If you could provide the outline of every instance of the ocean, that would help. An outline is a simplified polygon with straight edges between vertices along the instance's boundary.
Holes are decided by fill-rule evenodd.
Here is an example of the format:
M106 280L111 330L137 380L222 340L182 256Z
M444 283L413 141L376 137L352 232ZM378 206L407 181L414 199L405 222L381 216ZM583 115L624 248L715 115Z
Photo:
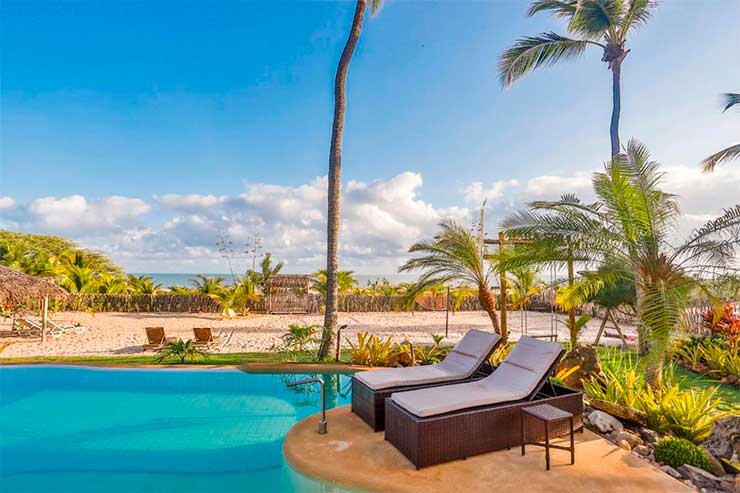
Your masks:
M196 277L197 273L136 273L133 275L145 275L151 277L155 283L160 283L163 287L178 286L187 287L191 286L190 280ZM384 278L389 280L393 284L404 282L414 282L419 276L412 274L380 274L376 275L360 274L353 275L358 281L358 285L362 287L366 286L370 283ZM232 284L231 274L215 273L205 273L204 276L212 278L217 277L223 277L225 280L225 284Z

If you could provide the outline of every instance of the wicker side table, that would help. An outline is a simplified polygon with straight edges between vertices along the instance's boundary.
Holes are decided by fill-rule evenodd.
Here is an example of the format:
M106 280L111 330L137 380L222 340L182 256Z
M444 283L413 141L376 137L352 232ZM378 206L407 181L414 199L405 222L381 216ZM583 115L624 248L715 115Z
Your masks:
M574 442L574 419L573 414L548 404L544 404L523 408L520 420L521 426L521 448L522 456L525 455L525 444L541 446L545 447L546 457L546 470L550 470L550 448L570 451L571 457L571 464L575 463ZM526 426L525 421L533 418L538 420L544 424L544 435L545 439L544 443L533 441L527 442L525 431ZM570 446L568 447L550 444L550 438L551 426L557 426L564 425L567 420L569 427Z

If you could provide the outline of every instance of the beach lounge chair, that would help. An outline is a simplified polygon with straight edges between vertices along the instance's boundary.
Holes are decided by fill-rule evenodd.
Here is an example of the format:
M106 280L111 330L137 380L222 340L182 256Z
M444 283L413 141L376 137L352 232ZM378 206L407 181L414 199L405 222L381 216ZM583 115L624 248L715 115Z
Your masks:
M471 329L450 352L444 360L438 364L400 368L391 368L359 372L354 374L352 382L352 411L359 416L372 427L374 431L384 430L385 399L395 392L426 388L481 379L484 375L479 372L493 351L501 341L501 337L494 333Z
M175 341L178 339L175 337L166 337L165 332L163 327L146 327L145 329L148 339L148 343L143 346L144 351L151 350L156 351L162 349L166 343L171 341Z
M68 333L79 334L86 332L87 328L82 326L68 325L62 325L50 320L47 321L48 330L48 334L56 338Z
M41 324L34 321L30 319L24 318L18 318L13 320L13 324L12 331L19 336L27 337L31 336L36 337L41 336L43 329Z
M200 328L193 328L194 336L195 338L193 343L197 346L205 346L207 347L220 342L221 339L220 336L214 336L212 332L212 328L208 327L202 327Z
M524 336L492 374L478 381L419 390L393 393L385 402L385 437L418 468L520 445L521 408L546 403L574 414L575 428L583 430L583 393L553 384L548 381L564 351L561 345ZM528 441L544 441L544 428L535 426L525 431ZM566 423L563 427L555 426L549 431L552 438L570 433Z

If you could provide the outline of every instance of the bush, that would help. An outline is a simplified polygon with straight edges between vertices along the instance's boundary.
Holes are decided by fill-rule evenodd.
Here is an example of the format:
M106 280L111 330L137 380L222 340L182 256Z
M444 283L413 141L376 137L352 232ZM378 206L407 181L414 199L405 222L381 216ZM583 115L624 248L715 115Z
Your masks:
M702 317L702 326L710 330L712 334L724 338L733 346L737 347L740 343L740 316L734 314L733 307L728 303L724 303L720 308L708 310Z
M712 463L704 451L689 441L684 439L672 438L667 438L660 441L656 444L654 453L656 461L663 463L675 468L680 466L686 464L701 468L709 472L713 471Z
M397 348L389 337L384 341L377 337L363 332L357 333L357 344L347 339L349 345L352 362L356 364L368 366L395 366L398 360L398 352Z

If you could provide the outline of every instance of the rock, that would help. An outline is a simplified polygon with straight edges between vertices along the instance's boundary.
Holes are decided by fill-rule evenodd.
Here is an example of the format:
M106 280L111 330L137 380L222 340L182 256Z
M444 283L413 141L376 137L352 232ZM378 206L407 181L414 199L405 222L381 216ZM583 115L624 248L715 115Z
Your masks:
M681 479L681 474L675 469L672 467L668 465L663 465L658 468L667 474L677 479Z
M629 407L610 402L597 399L591 399L590 401L592 406L597 409L601 410L622 420L642 425L647 425L647 416L645 412Z
M683 477L689 479L697 488L716 489L720 489L720 480L712 474L700 468L686 464L685 464L678 467L677 469Z
M714 420L711 433L707 440L703 443L703 447L714 457L732 460L733 455L740 458L740 415L732 415Z
M619 447L629 452L631 451L631 447L629 443L625 440L620 440L617 444Z
M615 440L618 443L624 440L629 444L631 449L635 449L638 445L639 446L643 445L643 440L636 435L626 430L618 431Z
M562 359L557 368L557 371L567 370L577 366L579 368L564 379L566 386L576 389L583 389L582 380L588 381L596 377L604 377L595 349L591 346L583 343L579 343Z
M645 443L651 444L655 444L661 439L661 435L657 432L644 427L640 429L640 435Z
M640 455L644 457L648 457L649 456L651 451L650 448L644 445L637 445L637 446L633 448L633 451Z
M608 433L615 430L620 431L624 428L621 422L612 416L602 411L596 410L589 414L588 418L590 423L601 433Z
M704 451L712 464L713 471L712 471L715 476L723 476L725 473L724 468L721 462L716 458L712 454L712 453L703 446L701 447Z

